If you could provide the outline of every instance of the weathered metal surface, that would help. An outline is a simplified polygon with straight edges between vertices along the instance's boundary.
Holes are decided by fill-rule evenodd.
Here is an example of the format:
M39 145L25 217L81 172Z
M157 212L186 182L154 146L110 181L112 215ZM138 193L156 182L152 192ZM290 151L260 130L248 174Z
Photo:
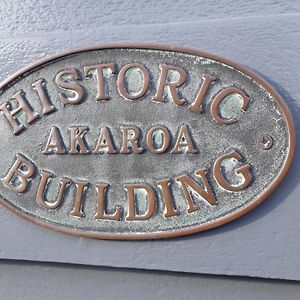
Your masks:
M2 162L0 166L2 203L20 215L32 221L64 232L97 238L128 239L161 238L192 233L218 226L236 218L249 211L269 196L282 180L291 163L295 142L293 122L284 103L271 87L260 78L245 68L215 56L191 50L145 46L110 46L97 49L86 49L67 53L48 59L20 72L2 84L0 97L2 146L0 152Z

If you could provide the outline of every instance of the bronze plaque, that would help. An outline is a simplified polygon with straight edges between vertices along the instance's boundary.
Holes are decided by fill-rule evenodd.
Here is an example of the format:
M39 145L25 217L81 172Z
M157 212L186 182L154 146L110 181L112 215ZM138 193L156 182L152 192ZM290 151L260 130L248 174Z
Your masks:
M149 239L171 237L193 233L215 227L237 218L251 210L270 195L282 180L291 164L295 145L295 132L291 115L280 96L262 79L243 67L214 55L188 49L156 46L117 45L98 48L82 49L64 53L44 60L19 72L4 82L0 87L1 135L0 191L2 204L24 218L52 229L80 236L108 239Z

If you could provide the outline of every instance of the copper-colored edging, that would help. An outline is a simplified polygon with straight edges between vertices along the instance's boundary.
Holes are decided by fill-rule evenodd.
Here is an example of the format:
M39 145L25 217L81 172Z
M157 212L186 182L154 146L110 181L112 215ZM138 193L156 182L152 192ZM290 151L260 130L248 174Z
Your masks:
M137 49L146 49L179 52L211 59L221 62L241 71L245 74L249 76L266 89L270 93L283 113L286 121L289 134L289 149L286 161L282 169L269 187L265 190L263 194L258 197L235 212L216 221L186 229L181 229L172 231L153 233L135 233L123 234L113 233L115 234L95 233L82 231L78 231L61 226L48 223L46 221L38 220L16 209L2 198L0 198L0 203L13 212L21 217L34 223L55 230L72 235L93 238L105 239L126 240L156 239L167 238L191 234L217 227L240 217L253 209L272 194L282 181L287 173L291 165L293 160L296 142L295 126L290 112L283 100L271 86L262 78L246 68L221 57L193 49L175 46L168 46L151 44L146 45L142 44L110 44L110 45L82 48L61 53L57 55L51 56L17 72L0 84L0 91L7 85L14 82L20 76L42 65L63 57L83 52L98 50L118 48Z

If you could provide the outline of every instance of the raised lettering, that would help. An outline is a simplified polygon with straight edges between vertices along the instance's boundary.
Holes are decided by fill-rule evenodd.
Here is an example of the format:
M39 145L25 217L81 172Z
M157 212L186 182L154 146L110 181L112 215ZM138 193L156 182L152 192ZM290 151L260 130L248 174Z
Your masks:
M156 202L155 193L153 189L153 188L146 184L142 184L138 183L139 184L126 184L123 188L127 191L128 197L128 213L126 217L126 221L141 220L146 220L150 218L154 214L156 207ZM144 214L141 214L137 211L139 198L140 198L137 193L137 190L139 190L140 194L144 194L145 197L148 204L147 208Z
M206 203L212 206L216 205L216 200L211 188L211 187L206 176L206 170L207 169L203 168L196 171L195 174L200 177L201 180L204 186L204 188L203 188L195 181L188 176L186 175L176 177L176 180L180 185L183 190L184 195L187 202L188 208L187 212L188 211L189 213L198 210L197 206L194 204L192 198L188 189L188 187L190 188L198 194L205 202Z
M173 200L171 195L170 186L170 181L169 179L165 179L157 182L158 187L162 190L162 193L164 197L165 207L164 216L167 217L171 217L177 215L177 213L174 208L174 205Z
M252 177L250 173L250 165L246 165L238 168L234 171L237 175L241 175L243 178L243 182L239 184L235 185L231 184L224 176L222 173L222 162L227 159L234 159L238 161L242 161L242 157L234 150L232 150L227 153L222 155L216 160L213 168L213 172L215 179L219 185L220 186L224 189L228 191L239 191L248 187L252 181Z
M202 105L206 94L208 90L209 86L215 83L216 77L209 75L204 74L202 77L203 82L202 83L199 91L195 100L189 107L189 109L193 111L193 112L200 113L202 112Z
M84 94L84 90L82 86L75 82L82 79L78 70L74 68L69 70L64 70L58 73L55 78L55 82L57 86L67 91L69 95L67 95L64 93L59 93L59 95L62 105L64 106L68 104L72 105L77 104L78 104L82 101ZM74 95L70 97L70 93Z
M7 174L2 180L3 184L7 187L12 191L18 193L24 193L28 186L29 180L30 179L34 176L35 172L35 165L24 156L20 154L16 154L16 159L14 163L10 169Z
M177 137L176 142L174 147L171 151L172 154L176 154L181 153L182 149L180 148L187 148L186 153L193 153L195 154L199 152L193 142L192 136L187 125L186 124L182 124L184 125L181 125L179 132L177 135Z
M97 154L100 153L105 153L112 154L117 153L117 152L115 148L114 143L112 139L110 131L108 127L102 127L99 135L98 141L94 150L93 149L93 153Z
M149 81L150 79L148 70L141 64L136 63L132 63L132 64L125 65L120 71L118 76L118 80L117 83L119 92L123 97L127 99L134 100L140 98L145 95L149 87ZM126 74L129 69L137 69L142 73L143 81L142 87L141 90L134 93L130 93L128 90L128 84L126 84Z
M175 104L179 105L183 105L185 102L185 100L181 98L178 94L177 88L181 86L182 86L185 81L186 77L186 71L179 67L162 64L161 66L160 64L161 72L158 87L155 95L153 99L155 101L163 102L164 100L164 91L167 87L171 95L171 98ZM174 71L178 78L174 80L169 78L172 73L174 76Z
M218 93L212 102L211 107L211 114L216 123L220 125L229 125L238 122L238 120L231 118L227 119L223 118L219 115L219 107L222 101L229 95L233 94L237 94L241 97L243 102L242 105L241 109L242 111L246 111L248 107L250 99L244 92L239 89L235 87L230 87L222 90Z
M53 126L50 131L49 137L46 145L44 149L43 151L42 149L42 154L54 154L52 153L59 154L65 154L66 152L66 148L61 134L59 129L55 126Z
M85 192L87 188L89 183L86 181L80 180L76 180L78 181L75 181L76 190L75 195L75 200L74 207L70 213L70 215L77 217L83 217L84 215L82 205L83 207L83 197Z
M58 194L56 200L52 202L49 202L46 198L45 194L46 192L46 188L48 184L49 178L55 177L53 176L55 175L50 172L42 170L40 173L40 182L37 190L36 199L37 204L41 207L46 209L50 209L53 210L57 208L61 205L64 198L64 196L66 188L71 182L69 179L65 178L61 178L60 181L60 186Z
M167 128L166 128L162 126L155 126L151 128L150 129L146 136L146 142L148 150L152 153L154 153L158 154L163 153L168 149L170 142L170 134Z
M130 145L133 152L134 153L141 153L144 151L143 147L139 146L139 142L140 132L139 128L131 126L132 127L123 127L121 128L122 134L122 146L120 150L120 153L125 154L131 153L131 151L129 148Z
M13 134L17 135L19 133L26 128L25 127L25 126L19 122L18 117L20 113L24 113L26 116L28 124L32 123L39 117L38 113L34 112L33 110L27 101L25 97L25 92L22 90L14 94L10 100L5 102L4 103L0 105L0 111L3 113L12 129L13 129ZM18 104L16 108L14 108L14 103Z
M90 151L85 140L85 135L89 129L88 127L71 127L69 128L70 134L70 149L69 153L72 154L86 154L90 153Z
M98 86L98 92L96 98L96 100L106 100L110 99L106 92L105 78L105 74L104 70L110 70L112 74L115 74L116 70L116 66L112 63L107 63L109 64L101 64L90 66L85 66L84 68L84 72L87 77L89 77L90 76L92 72L96 71L95 73Z
M50 113L55 111L56 109L52 104L50 101L49 97L46 90L46 82L44 79L40 79L31 84L34 90L36 90L37 93L42 106L42 111L44 115L50 114Z
M97 212L95 216L96 219L112 220L119 221L121 220L122 208L117 206L116 208L115 206L115 212L112 214L107 214L105 211L105 196L108 186L107 184L98 184L97 183L96 188L98 195L98 201Z

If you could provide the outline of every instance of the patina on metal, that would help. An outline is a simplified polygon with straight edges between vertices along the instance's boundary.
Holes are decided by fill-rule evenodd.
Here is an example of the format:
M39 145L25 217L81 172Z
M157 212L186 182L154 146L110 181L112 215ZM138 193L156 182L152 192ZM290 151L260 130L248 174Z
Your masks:
M0 191L2 204L24 218L52 229L80 236L108 239L147 239L171 237L198 232L224 224L248 212L269 196L284 178L291 164L295 145L295 132L291 115L280 96L262 79L247 69L217 56L189 49L157 46L115 45L109 46L76 50L45 59L19 72L4 82L0 87L1 135Z

